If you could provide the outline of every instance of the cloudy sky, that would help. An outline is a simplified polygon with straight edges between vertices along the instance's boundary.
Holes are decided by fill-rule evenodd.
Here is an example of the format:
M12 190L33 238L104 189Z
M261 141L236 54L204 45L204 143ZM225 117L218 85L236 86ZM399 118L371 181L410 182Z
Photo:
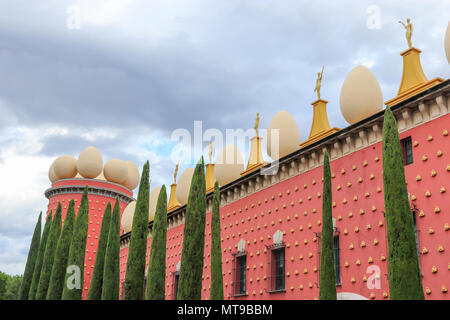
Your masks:
M169 159L176 142L170 139L175 129L183 128L192 132L194 120L201 120L203 129L252 129L256 111L261 113L261 128L266 128L272 117L282 109L289 111L298 122L303 140L309 135L316 74L325 65L321 94L328 102L330 125L342 128L348 126L339 111L339 92L345 77L354 66L362 64L370 68L380 83L385 101L394 96L399 85L402 67L400 53L407 48L404 29L396 21L410 17L414 25L413 44L422 50L422 65L428 77L449 78L450 72L444 50L444 36L450 10L450 2L438 0L408 1L387 1L213 0L26 0L1 0L0 5L0 180L0 270L12 274L22 274L37 215L48 206L43 191L50 186L47 175L49 166L58 155L69 154L77 157L86 146L93 145L100 150L105 161L114 158L134 161L140 169L146 160L150 160L152 185L170 183L174 165Z

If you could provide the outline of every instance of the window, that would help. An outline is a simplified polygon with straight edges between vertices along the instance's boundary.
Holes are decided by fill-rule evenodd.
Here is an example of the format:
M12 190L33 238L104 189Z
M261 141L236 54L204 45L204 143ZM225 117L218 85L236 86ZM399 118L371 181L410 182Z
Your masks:
M271 259L270 263L271 267L271 292L285 291L285 249L284 245L280 247L276 246L272 248L271 253Z
M146 300L146 289L147 277L144 277L143 287L143 291L142 300Z
M173 300L176 300L177 298L177 293L179 281L179 272L177 271L172 273L173 280L172 281L172 294Z
M334 264L336 280L336 285L341 285L340 270L340 252L339 235L335 235L337 236L334 236Z
M419 272L421 273L421 269L420 256L419 247L418 230L417 223L416 210L412 210L413 216L414 227L415 235L416 250L418 259L419 268Z
M246 295L246 256L245 252L241 252L236 254L235 257L234 280L233 286L234 290L233 295L235 296Z
M401 140L401 147L403 155L404 163L404 165L408 165L412 163L413 163L413 157L412 146L412 142L411 137L407 137L407 138Z

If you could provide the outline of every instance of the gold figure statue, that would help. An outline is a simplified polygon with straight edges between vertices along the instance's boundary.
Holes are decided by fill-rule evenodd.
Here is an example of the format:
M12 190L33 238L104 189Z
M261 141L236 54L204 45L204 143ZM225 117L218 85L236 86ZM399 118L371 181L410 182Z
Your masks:
M259 111L256 116L256 118L254 128L256 132L256 136L258 136L258 129L260 120Z
M400 21L398 21L399 23L403 25L403 26L406 30L406 37L408 44L409 48L413 47L412 46L412 42L411 40L413 29L413 27L410 21L410 18L407 18L406 23L406 25L404 22Z
M172 183L176 184L176 180L179 166L179 162L178 162L175 169L174 176L174 182Z
M318 77L316 81L316 86L314 90L314 92L317 92L318 98L319 100L320 98L320 93L321 83L324 69L324 65L322 68L322 71L318 73Z
M213 147L212 140L210 140L209 145L209 162L212 163L212 161Z

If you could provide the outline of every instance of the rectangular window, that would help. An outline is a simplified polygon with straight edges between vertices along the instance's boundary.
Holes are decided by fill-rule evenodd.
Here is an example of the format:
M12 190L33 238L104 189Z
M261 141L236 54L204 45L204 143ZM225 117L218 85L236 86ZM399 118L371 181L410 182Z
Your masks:
M145 276L143 286L143 291L142 300L146 300L146 287L147 279Z
M246 255L245 253L241 253L236 255L235 260L234 281L234 293L233 291L234 296L245 295L246 293Z
M419 245L418 230L417 223L416 212L414 211L412 211L413 215L414 228L415 234L416 250L418 259L419 267L419 272L421 273L420 253L419 249Z
M407 137L407 138L401 140L401 145L403 156L404 161L404 165L408 165L412 163L413 163L412 141L411 138L411 137Z
M334 264L336 280L336 285L341 285L340 268L340 252L339 235L335 235L337 236L334 236Z
M179 279L179 272L173 272L172 289L172 294L173 300L176 300L177 298L177 294Z
M276 248L272 249L271 266L271 287L272 285L271 291L285 291L285 246L280 248Z

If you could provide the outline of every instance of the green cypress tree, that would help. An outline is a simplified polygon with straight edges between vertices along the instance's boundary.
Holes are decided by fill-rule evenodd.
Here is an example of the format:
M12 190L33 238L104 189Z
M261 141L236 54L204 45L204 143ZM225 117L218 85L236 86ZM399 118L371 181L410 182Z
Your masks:
M118 199L116 199L112 215L110 220L110 224L104 263L103 280L104 278L101 296L102 300L119 300L120 284L120 214L120 207Z
M180 274L177 297L178 300L200 300L201 298L204 247L206 204L206 188L204 166L203 156L195 168L189 193L185 220L183 244L181 261Z
M39 281L35 299L38 300L45 300L47 295L52 269L59 237L60 237L61 229L62 210L61 203L58 203L57 209L51 226L48 238L46 245L42 267L41 273Z
M140 184L132 226L126 272L125 278L124 297L125 300L142 300L143 296L143 290L145 270L147 245L148 225L149 203L149 162L147 161L144 165Z
M42 211L39 216L38 221L35 227L28 254L26 265L22 282L19 294L19 300L27 300L32 281L33 273L37 258L39 250L40 241L41 233L41 225Z
M68 256L67 267L72 269L66 269L66 273L64 281L64 286L62 296L62 300L81 300L84 283L84 272L85 254L89 221L89 209L88 190L88 186L86 185L81 201L76 220ZM76 271L73 273L69 272Z
M70 200L66 214L62 231L56 249L55 257L52 269L49 286L46 298L48 300L61 300L64 283L70 246L72 240L75 218L75 203L73 199Z
M146 298L152 300L164 300L165 296L165 283L166 261L166 248L167 226L167 194L165 185L163 185L158 198L155 217L153 222L151 247L146 288Z
M39 250L35 266L33 273L33 276L30 289L28 296L28 300L34 300L36 296L36 293L39 282L45 250L46 244L51 226L52 222L52 209L46 219L46 221L42 235L41 241L39 246Z
M320 281L319 300L337 300L336 287L336 278L334 266L334 234L332 216L332 196L331 173L330 169L329 156L327 151L325 151L324 158L324 162L322 206L322 219L321 250Z
M105 260L105 255L108 239L109 230L111 222L111 205L109 201L104 211L101 230L98 244L97 251L93 273L90 283L89 292L86 300L100 300L102 295L103 279L104 264Z
M216 180L214 188L213 202L211 222L211 281L210 300L224 300L223 287L222 260L221 237L220 214L220 191L219 186Z
M383 174L385 205L385 210L388 244L388 275L390 294L391 300L423 300L424 297L415 240L414 224L409 202L404 170L404 163L396 120L389 106L387 107L384 114L383 133Z

